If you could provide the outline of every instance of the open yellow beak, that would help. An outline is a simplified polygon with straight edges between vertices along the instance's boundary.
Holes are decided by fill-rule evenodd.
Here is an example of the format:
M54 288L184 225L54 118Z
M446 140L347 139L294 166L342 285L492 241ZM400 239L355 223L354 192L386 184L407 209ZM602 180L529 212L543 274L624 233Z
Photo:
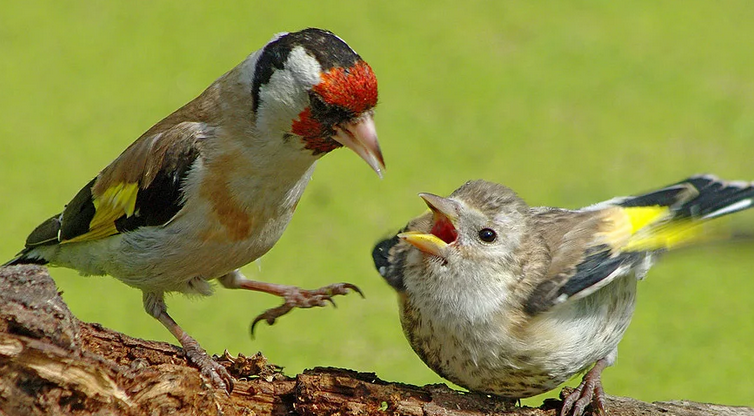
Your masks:
M357 154L382 178L385 167L383 156L378 143L376 130L372 114L368 113L353 121L335 126L336 133L332 139L349 148Z
M447 222L451 225L455 226L458 220L458 213L460 208L458 204L455 200L428 193L419 193L419 195L424 201L433 213L434 222L443 221Z
M458 237L458 232L456 226L458 219L459 207L457 202L449 198L445 198L429 193L421 193L418 195L422 198L433 213L433 223L432 228L429 233L424 233L416 231L410 231L398 234L399 238L407 242L423 252L432 255L446 258L447 251L449 245L455 242Z
M441 257L445 257L445 251L448 245L441 239L433 234L429 234L412 231L400 233L399 232L398 237L412 245L421 251L428 254Z

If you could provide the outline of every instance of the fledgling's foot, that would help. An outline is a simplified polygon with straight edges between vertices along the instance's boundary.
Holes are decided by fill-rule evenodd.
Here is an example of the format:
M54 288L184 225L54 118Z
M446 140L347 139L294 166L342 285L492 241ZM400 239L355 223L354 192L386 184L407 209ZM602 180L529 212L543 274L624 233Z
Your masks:
M336 283L318 289L310 290L303 289L295 286L279 285L278 290L276 294L284 299L284 303L277 307L269 309L256 317L251 325L251 332L253 336L255 325L262 320L266 321L269 325L273 325L278 318L286 314L295 308L306 308L326 306L328 302L335 306L336 305L332 298L338 295L345 295L351 291L355 292L364 297L362 291L355 285L348 283Z
M586 408L588 404L592 403L592 415L607 415L604 405L605 395L601 380L601 373L607 365L607 361L604 358L596 362L593 368L588 371L584 376L579 386L570 394L565 399L559 416L581 416Z
M184 352L190 362L200 370L201 374L210 380L212 384L219 388L225 390L229 396L234 387L234 381L227 369L209 356L206 351L192 338L183 343Z

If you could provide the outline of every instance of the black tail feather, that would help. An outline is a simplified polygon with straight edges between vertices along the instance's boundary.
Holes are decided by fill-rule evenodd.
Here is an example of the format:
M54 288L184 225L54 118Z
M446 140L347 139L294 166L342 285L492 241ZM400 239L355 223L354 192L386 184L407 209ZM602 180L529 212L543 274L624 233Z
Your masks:
M711 175L698 175L656 191L642 195L626 198L617 205L626 207L649 206L658 205L672 207L676 218L711 218L740 211L754 206L754 183L748 182L733 182L723 181Z
M47 260L39 258L26 256L30 253L31 248L27 248L20 252L17 256L3 264L0 267L4 267L8 266L28 264L45 265L49 263Z

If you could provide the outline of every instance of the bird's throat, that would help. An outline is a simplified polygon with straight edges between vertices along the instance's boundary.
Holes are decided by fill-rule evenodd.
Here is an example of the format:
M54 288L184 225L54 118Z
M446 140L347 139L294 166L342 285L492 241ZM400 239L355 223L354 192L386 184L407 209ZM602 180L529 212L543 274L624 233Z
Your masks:
M431 233L445 242L445 243L450 244L454 242L458 238L458 233L455 227L448 218L442 216L438 216L441 217L436 219L432 228Z

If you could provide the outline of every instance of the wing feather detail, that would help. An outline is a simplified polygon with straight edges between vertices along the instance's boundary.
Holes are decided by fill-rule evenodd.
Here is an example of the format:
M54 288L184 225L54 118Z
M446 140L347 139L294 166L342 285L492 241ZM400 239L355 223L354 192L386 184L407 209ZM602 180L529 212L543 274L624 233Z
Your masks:
M549 271L532 289L524 303L525 311L532 316L546 311L560 303L588 296L621 276L633 273L641 280L657 257L662 252L709 238L703 227L708 220L749 208L754 204L754 185L750 183L721 181L711 175L698 175L658 190L632 197L617 198L577 211L535 208L533 212L536 228L548 242L553 260ZM570 239L568 235L581 237Z
M120 182L106 189L102 196L91 199L94 207L94 214L89 223L87 232L71 238L61 239L61 243L70 243L103 238L118 233L116 222L121 217L130 217L134 215L136 203L139 191L139 182L129 183Z
M203 141L211 136L211 130L202 122L181 122L163 131L142 137L125 150L119 157L77 193L61 214L52 217L36 228L27 239L26 248L50 244L63 244L96 240L146 226L161 226L177 214L184 204L183 182L202 153Z

